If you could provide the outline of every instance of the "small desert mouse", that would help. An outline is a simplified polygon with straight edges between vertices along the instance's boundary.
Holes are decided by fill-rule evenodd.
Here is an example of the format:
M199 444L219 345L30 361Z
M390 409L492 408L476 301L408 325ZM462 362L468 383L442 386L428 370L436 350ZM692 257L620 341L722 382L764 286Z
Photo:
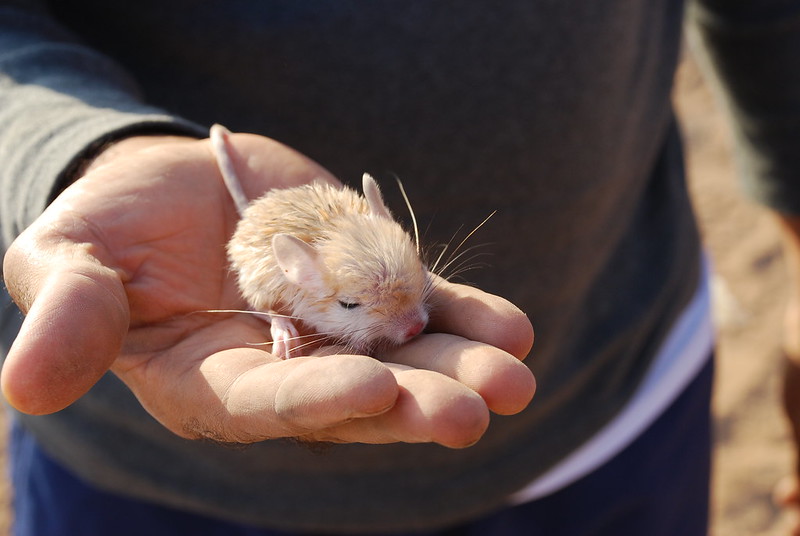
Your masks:
M342 344L355 353L369 353L383 346L402 344L422 332L428 321L427 299L431 291L431 275L420 260L417 245L392 217L373 178L365 173L363 177L364 198L349 188L338 188L321 182L285 189L272 190L249 204L230 160L229 130L216 124L209 131L213 149L227 187L242 217L227 247L228 255L242 295L254 310L267 313L270 319L274 354L286 358L300 355L298 323L310 328L331 344Z

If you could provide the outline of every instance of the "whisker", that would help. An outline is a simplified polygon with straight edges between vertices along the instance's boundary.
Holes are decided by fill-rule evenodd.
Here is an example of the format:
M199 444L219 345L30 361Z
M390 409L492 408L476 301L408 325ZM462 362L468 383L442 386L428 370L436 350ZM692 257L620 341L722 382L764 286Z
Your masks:
M268 312L252 310L228 309L209 309L207 310L200 310L187 313L190 315L205 313L220 314L247 314L257 316L263 316L271 318L276 317L285 318L295 320L302 320L300 317L272 312Z
M433 273L439 275L445 272L445 270L460 258L464 253L472 250L480 246L474 246L462 252L461 249L468 240L495 215L497 211L495 210L489 214L486 218L466 235L453 250L450 256L440 270L439 265L445 253L461 230L463 226L459 226L458 230L454 233L452 238L446 244L442 246L442 250L430 270Z
M459 251L459 250L469 238L483 226L491 218L495 215L497 211L495 210L487 216L484 220L465 236L465 237L459 244L455 249L455 251Z
M331 337L329 334L319 333L311 333L307 334L300 335L286 339L289 341L297 341L305 339L310 339L316 337L323 339Z
M452 241L452 238L451 241L446 244L442 245L442 249L433 265L429 270L433 273L437 273L437 268L449 246Z
M267 341L259 342L245 342L246 345L255 347L260 346L265 346L273 344L274 342L272 339ZM301 335L287 339L290 341L296 341L304 339L309 339L313 337L317 337L319 334L309 334L305 335ZM319 340L323 340L327 337L322 337L315 339L311 340L298 347L301 347L313 344Z
M439 264L442 260L444 258L445 254L452 245L453 242L459 234L463 228L463 224L461 224L446 243L433 247L441 247L441 250L436 260L430 270L431 272L436 273L441 272L437 270ZM455 248L448 258L449 259L458 252L460 245L456 248Z
M416 251L418 256L420 253L420 239L418 226L415 214L409 199L403 186L402 182L396 175L395 177L398 185L402 196L404 200L409 211L413 226L414 233L415 237Z
M470 265L453 272L452 274L448 275L448 281L457 282L463 284L472 285L469 281L462 277L462 274L475 270L482 269L492 266L488 264L476 264L474 265Z
M449 276L442 275L454 264L458 263L457 267L478 257L489 255L489 253L476 253L465 258L464 257L479 248L484 246L486 244L478 244L465 249L456 255L453 255L440 270L437 275L441 275L447 279Z
M425 286L423 290L423 301L427 301L428 299L439 286L446 280L437 274L430 272L430 276L426 282Z
M299 345L294 348L294 350L300 350L307 347L312 346L318 343L328 340L330 338L327 336L319 336L318 338L309 341ZM303 337L298 337L292 340L297 340ZM309 335L304 337L310 337L313 335ZM320 334L313 334L318 335Z

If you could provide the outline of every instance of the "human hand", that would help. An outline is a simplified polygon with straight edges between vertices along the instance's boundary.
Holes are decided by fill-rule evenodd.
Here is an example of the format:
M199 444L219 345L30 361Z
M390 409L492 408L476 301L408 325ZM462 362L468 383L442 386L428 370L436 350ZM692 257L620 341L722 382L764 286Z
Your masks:
M134 138L113 146L88 173L65 190L30 228L15 241L4 259L4 276L10 293L27 317L6 359L0 380L8 402L23 412L39 414L61 410L84 394L109 369L122 379L149 412L173 433L190 438L205 437L224 442L252 442L281 436L341 442L434 442L453 447L468 446L479 439L487 427L489 411L510 415L526 407L536 387L532 374L520 361L530 350L534 334L525 315L505 300L462 286L443 283L436 288L430 332L385 356L392 364L357 355L329 355L281 360L251 342L266 340L264 323L247 315L195 314L204 310L245 308L227 266L225 247L239 217L223 184L208 141ZM248 197L254 198L270 188L290 187L321 177L334 180L324 169L287 147L261 136L238 134L230 138L236 150L235 163Z
M789 280L788 298L785 307L782 345L784 356L782 395L783 407L795 443L795 470L780 481L775 488L774 494L775 502L786 510L787 518L787 528L792 536L800 536L800 218L784 215L778 215Z

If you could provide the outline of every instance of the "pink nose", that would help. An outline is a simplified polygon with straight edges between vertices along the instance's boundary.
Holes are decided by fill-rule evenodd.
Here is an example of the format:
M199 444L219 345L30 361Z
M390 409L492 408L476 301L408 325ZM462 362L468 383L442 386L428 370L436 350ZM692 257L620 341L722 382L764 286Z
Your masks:
M421 333L425 326L425 322L419 321L410 327L406 332L406 338L410 339Z

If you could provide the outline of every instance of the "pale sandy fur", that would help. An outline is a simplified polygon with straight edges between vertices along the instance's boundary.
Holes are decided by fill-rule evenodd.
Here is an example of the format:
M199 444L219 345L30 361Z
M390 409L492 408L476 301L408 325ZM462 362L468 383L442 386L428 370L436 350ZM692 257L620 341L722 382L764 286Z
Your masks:
M228 255L242 295L253 309L263 312L270 318L274 352L285 357L298 355L297 325L305 324L327 342L342 344L356 351L368 352L386 345L400 344L417 335L425 326L429 318L427 300L431 291L431 275L418 257L419 247L392 217L374 180L366 173L362 179L363 197L351 189L336 187L322 181L286 189L275 189L249 204L231 157L235 150L230 141L230 132L220 124L210 129L211 146L226 186L242 217L228 245Z
M430 291L430 275L419 259L415 244L397 222L372 213L365 199L353 190L317 182L308 185L282 190L273 190L247 207L228 246L231 265L238 275L239 285L245 299L258 311L275 311L297 317L320 333L329 334L334 340L358 349L367 349L376 344L404 342L403 332L409 325L419 321L428 322L425 302ZM311 292L287 281L276 261L272 248L272 238L279 233L292 235L313 246L322 261L325 287L321 293ZM357 308L346 311L339 302L360 304Z

